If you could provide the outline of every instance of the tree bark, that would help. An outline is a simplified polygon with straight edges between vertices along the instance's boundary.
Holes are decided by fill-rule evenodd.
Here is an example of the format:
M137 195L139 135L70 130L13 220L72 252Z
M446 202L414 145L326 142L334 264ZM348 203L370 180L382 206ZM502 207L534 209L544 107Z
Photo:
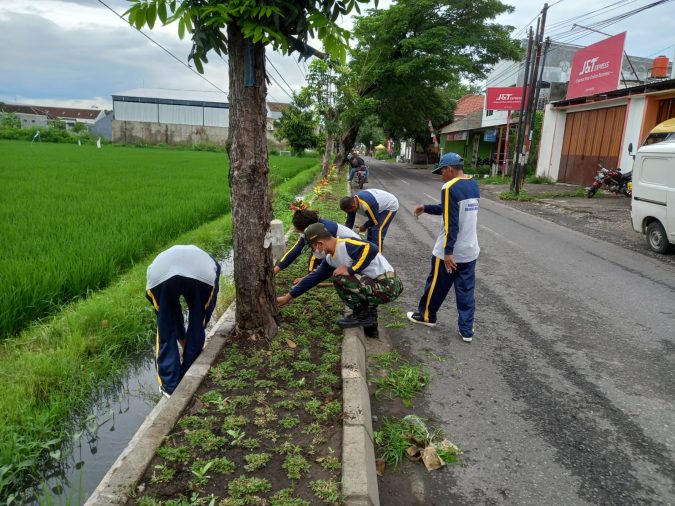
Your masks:
M236 330L240 337L271 337L277 334L278 324L270 240L270 225L272 211L268 180L269 169L266 136L266 104L265 49L263 44L246 41L236 23L228 23L229 77L229 124L228 151L230 164L229 177L233 226L234 276L236 291Z
M326 140L326 145L323 158L322 165L322 177L327 177L329 171L330 165L330 160L333 149L333 135L328 133Z
M343 133L340 142L340 148L336 157L335 162L338 168L342 168L346 161L347 154L354 145L357 135L358 135L359 125L352 125Z

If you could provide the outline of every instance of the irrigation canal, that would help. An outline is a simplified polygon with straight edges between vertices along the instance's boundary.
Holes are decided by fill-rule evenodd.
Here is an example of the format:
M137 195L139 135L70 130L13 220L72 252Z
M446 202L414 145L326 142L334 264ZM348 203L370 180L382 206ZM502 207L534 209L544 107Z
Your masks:
M49 504L68 504L73 506L83 504L95 489L159 400L152 347L148 346L147 356L141 357L129 365L126 376L123 381L103 394L91 407L83 422L72 435L72 442L68 448L62 448L63 457L61 469L58 473L47 478L34 492L30 505ZM222 277L233 279L233 259L232 250L228 250L220 261ZM209 327L218 320L212 317Z

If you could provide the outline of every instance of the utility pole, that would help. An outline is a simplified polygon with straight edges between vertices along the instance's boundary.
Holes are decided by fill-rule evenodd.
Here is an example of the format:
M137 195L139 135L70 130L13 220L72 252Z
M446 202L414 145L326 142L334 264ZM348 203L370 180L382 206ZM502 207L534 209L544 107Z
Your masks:
M510 186L510 191L516 191L517 170L519 162L520 155L522 148L522 133L524 125L523 123L527 90L527 84L529 76L530 63L532 54L533 36L532 28L530 26L528 36L528 42L527 53L524 71L523 90L523 96L521 102L519 114L519 120L514 155L514 161L513 165L512 178Z
M544 4L537 26L537 33L533 43L536 44L536 55L531 61L532 68L529 74L530 82L524 90L524 97L526 104L524 112L520 120L523 126L518 151L518 160L511 184L512 190L517 194L521 191L525 173L525 167L528 161L536 115L537 104L541 82L543 75L543 63L541 66L541 74L539 70L542 59L542 49L544 45L544 34L548 4ZM546 55L544 51L544 63Z

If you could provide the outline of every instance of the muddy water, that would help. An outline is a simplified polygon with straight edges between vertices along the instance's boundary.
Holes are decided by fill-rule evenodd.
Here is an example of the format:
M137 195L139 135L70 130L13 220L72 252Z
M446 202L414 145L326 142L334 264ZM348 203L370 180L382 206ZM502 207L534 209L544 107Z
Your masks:
M62 467L58 472L40 485L29 504L79 505L84 503L116 460L160 398L153 357L153 348L149 346L146 356L129 365L126 377L110 391L103 394L100 399L91 409L78 431L72 435L72 444L67 448L62 449L64 456ZM233 275L233 262L232 251L230 250L220 259L222 276L231 279ZM207 332L215 323L217 318L211 318Z

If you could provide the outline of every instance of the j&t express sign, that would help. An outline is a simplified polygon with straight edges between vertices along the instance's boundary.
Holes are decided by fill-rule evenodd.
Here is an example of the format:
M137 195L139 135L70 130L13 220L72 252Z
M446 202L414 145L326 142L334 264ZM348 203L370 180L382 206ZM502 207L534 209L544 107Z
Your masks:
M519 110L521 105L523 91L523 87L489 87L486 91L486 110Z
M568 99L616 90L618 86L621 71L626 32L619 34L579 50L574 55L566 98Z

